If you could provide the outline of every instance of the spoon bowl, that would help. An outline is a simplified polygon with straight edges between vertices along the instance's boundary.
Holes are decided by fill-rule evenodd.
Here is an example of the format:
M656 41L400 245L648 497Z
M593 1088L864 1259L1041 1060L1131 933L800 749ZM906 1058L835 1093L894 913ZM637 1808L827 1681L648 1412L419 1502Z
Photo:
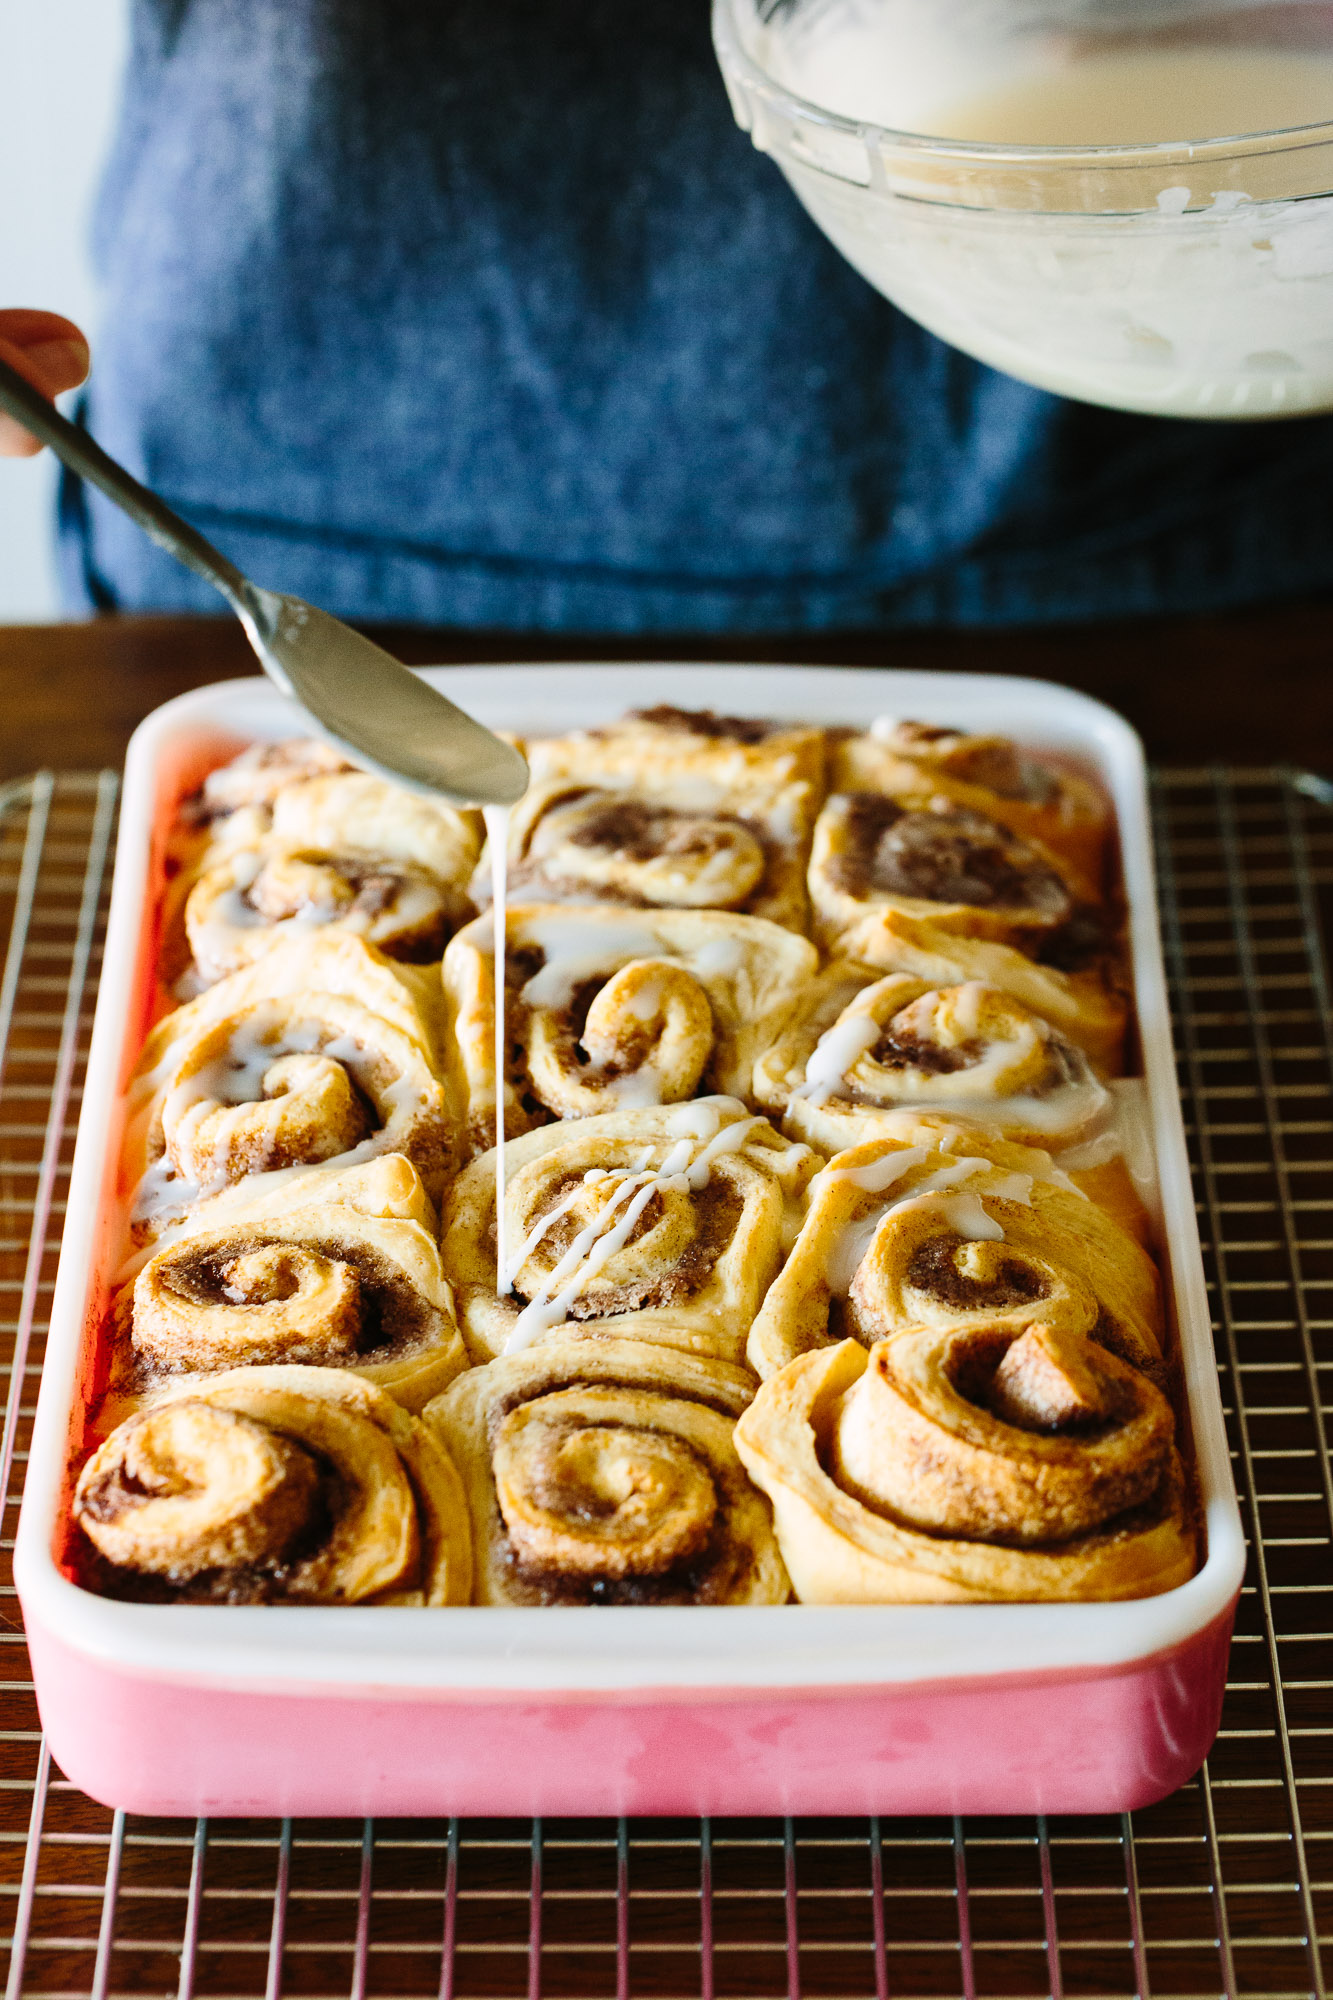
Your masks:
M318 718L323 733L365 768L413 791L463 804L511 806L527 789L528 769L520 751L472 719L364 635L299 598L249 587L247 604L237 610L256 653L274 684Z

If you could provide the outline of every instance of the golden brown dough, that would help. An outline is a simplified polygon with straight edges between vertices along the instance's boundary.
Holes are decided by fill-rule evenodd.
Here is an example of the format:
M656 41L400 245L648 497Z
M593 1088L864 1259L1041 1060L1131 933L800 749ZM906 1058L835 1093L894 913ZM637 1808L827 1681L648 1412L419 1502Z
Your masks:
M352 769L342 753L316 738L302 738L250 745L227 763L210 770L195 793L183 800L167 837L164 858L165 876L157 970L162 986L180 1000L192 998L207 982L192 964L185 924L186 901L201 874L221 862L233 850L258 845L271 830L273 802L281 792L313 778Z
M1169 1408L1159 1391L1134 1370L1089 1347L1071 1354L1036 1326L1024 1329L908 1328L868 1354L855 1340L800 1356L765 1383L736 1428L736 1446L751 1476L772 1501L778 1540L798 1597L805 1603L1117 1600L1159 1594L1187 1581L1195 1566L1195 1536ZM1008 1393L996 1380L1007 1367L1012 1378Z
M111 1394L98 1422L106 1428L184 1374L215 1373L239 1366L293 1363L346 1368L386 1390L409 1410L418 1410L467 1364L449 1287L444 1280L431 1206L416 1172L402 1155L388 1155L358 1168L300 1177L250 1202L209 1203L184 1231L149 1257L118 1303ZM244 1181L233 1192L251 1192Z
M578 1118L620 1108L646 1108L711 1092L748 1096L756 1056L779 1031L800 989L814 973L818 958L811 944L763 920L707 911L614 911L551 905L509 907L506 933L507 1027L506 1132L514 1137L552 1118ZM443 973L457 1096L465 1103L469 1145L474 1152L495 1143L495 1095L493 931L490 917L469 924L448 946Z
M301 1366L243 1367L179 1391L126 1419L84 1465L74 1496L73 1517L90 1547L75 1555L89 1585L103 1593L152 1601L425 1604L466 1604L471 1592L471 1548L462 1483L445 1449L428 1428L369 1382L344 1371Z
M1096 1077L1087 1055L1017 998L976 980L938 989L909 973L878 974L869 968L838 960L808 986L785 1033L756 1062L753 1090L757 1103L783 1121L784 1131L832 1153L877 1134L888 1112L919 1109L981 1120L1002 1136L1056 1149L1084 1138L1112 1115L1112 1096Z
M153 1027L131 1085L125 1164L144 1261L113 1312L110 1388L75 1503L74 1568L96 1590L154 1601L554 1604L785 1602L790 1588L765 1499L807 1601L1117 1598L1171 1588L1191 1572L1195 1540L1168 1402L1161 1290L1105 1080L1119 1071L1127 1014L1118 907L1101 897L1110 812L1098 790L997 738L899 722L864 735L658 706L603 727L525 743L534 781L510 821L503 1076L496 1076L493 931L479 821L370 778L316 739L255 747L211 774L184 812L169 855L162 974L193 999ZM496 1216L496 1096L508 1135L502 1213Z
M830 756L830 788L836 792L879 792L899 798L934 792L1006 826L1023 839L1035 841L1066 859L1093 889L1102 883L1111 819L1109 804L1097 786L1085 778L1042 761L1000 734L976 734L914 722L885 720L866 735L850 734L834 742Z
M790 1588L773 1536L768 1505L747 1481L732 1443L733 1424L754 1388L747 1372L624 1338L595 1345L560 1340L468 1372L424 1413L464 1475L473 1527L476 1602L487 1605L616 1604L766 1604L786 1602Z
M637 782L649 768L672 779L710 780L717 786L744 791L769 790L794 784L817 793L824 783L826 737L824 730L808 724L733 717L661 704L630 712L616 722L551 738L526 738L524 746L535 781L574 775Z
M869 1346L912 1325L1023 1324L1035 1318L1095 1341L1149 1373L1161 1373L1162 1308L1156 1267L1138 1241L1076 1188L1043 1151L995 1139L978 1126L897 1113L898 1131L840 1152L811 1186L808 1211L797 1242L754 1320L746 1350L751 1365L766 1379L795 1357L847 1334Z
M448 1188L444 1209L443 1254L467 1347L478 1362L534 1340L626 1337L738 1362L757 1306L794 1232L804 1189L819 1160L807 1148L790 1143L736 1101L722 1097L666 1109L613 1113L536 1130L506 1146L505 1241L513 1292L496 1292L495 1155L475 1160Z

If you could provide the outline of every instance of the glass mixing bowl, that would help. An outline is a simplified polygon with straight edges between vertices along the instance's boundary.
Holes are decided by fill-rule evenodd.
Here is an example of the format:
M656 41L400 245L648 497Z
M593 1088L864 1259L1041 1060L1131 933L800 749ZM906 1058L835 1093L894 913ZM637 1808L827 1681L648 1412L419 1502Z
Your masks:
M871 283L924 326L992 366L1063 395L1140 412L1237 419L1270 418L1333 409L1333 6L1312 0L884 0L714 0L714 40L737 121L776 162L819 227ZM1040 122L1091 62L1130 106L1132 144L1065 144L997 143L985 124L1002 116ZM1197 87L1215 87L1214 119L1230 101L1281 129L1163 139L1161 131L1202 121ZM1086 106L1071 115L1080 134L1103 138Z

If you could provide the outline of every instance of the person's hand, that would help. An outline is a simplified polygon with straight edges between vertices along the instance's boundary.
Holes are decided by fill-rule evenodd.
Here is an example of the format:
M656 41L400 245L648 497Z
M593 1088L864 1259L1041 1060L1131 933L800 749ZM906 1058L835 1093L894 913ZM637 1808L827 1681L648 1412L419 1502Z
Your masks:
M90 355L88 344L76 324L56 314L26 309L0 310L0 356L49 398L79 385L87 377ZM42 449L36 439L14 420L0 412L0 456L30 456Z

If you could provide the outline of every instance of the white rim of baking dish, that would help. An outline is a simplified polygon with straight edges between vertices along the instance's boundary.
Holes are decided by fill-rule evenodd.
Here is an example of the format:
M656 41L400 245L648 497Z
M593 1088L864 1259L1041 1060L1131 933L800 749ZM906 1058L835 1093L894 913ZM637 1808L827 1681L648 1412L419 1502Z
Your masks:
M1129 912L1135 999L1162 1195L1166 1283L1174 1303L1207 1536L1207 1560L1190 1582L1161 1596L1114 1603L874 1606L446 1608L137 1605L101 1598L68 1581L54 1561L60 1496L72 1441L86 1326L101 1317L97 1255L102 1206L114 1177L118 1094L132 1059L130 1006L154 912L146 907L164 766L188 745L213 738L273 738L310 728L305 715L261 679L217 683L165 703L138 728L129 749L110 917L55 1296L14 1561L16 1585L31 1631L136 1678L257 1689L377 1690L464 1696L716 1693L1068 1676L1135 1668L1196 1638L1226 1614L1240 1587L1246 1553L1230 1469L1170 1030L1141 742L1123 718L1092 698L1043 680L904 670L619 663L425 669L425 675L482 720L534 732L585 726L647 701L862 727L883 713L999 730L1092 767L1114 799Z

